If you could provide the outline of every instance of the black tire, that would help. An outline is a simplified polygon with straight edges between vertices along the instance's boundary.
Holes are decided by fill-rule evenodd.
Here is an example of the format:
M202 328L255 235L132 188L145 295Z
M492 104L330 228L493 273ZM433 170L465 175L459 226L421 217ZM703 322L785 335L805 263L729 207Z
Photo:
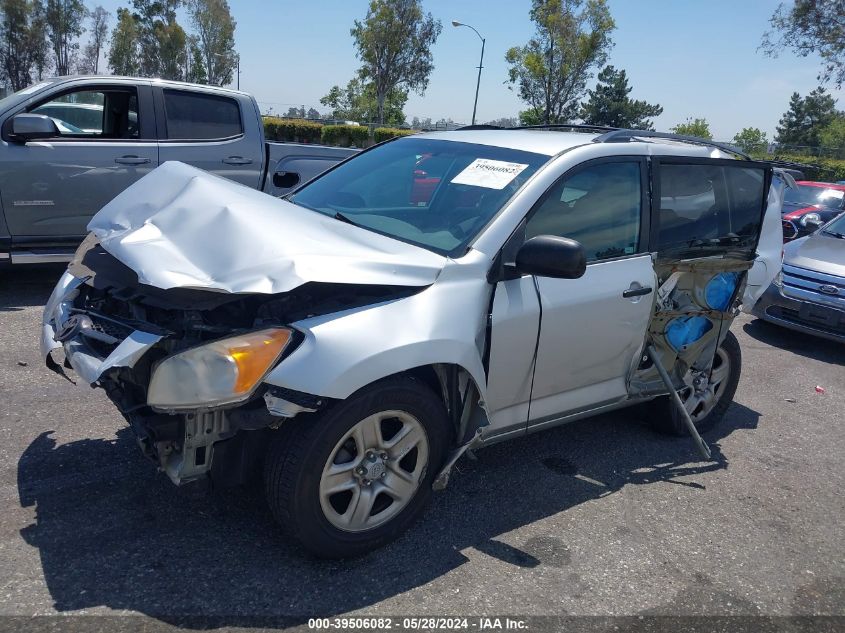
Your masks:
M421 514L431 495L431 484L445 458L452 436L445 407L432 390L420 381L409 376L385 380L363 389L347 399L318 414L297 417L284 423L268 449L264 469L265 493L271 512L286 533L299 541L310 552L319 558L346 558L360 555L384 545L401 535ZM419 486L406 506L387 522L362 532L346 532L332 525L321 507L320 484L323 469L340 440L359 422L379 411L402 411L414 417L424 429L428 442L428 459L420 478Z
M721 420L733 400L739 382L741 371L741 351L738 340L732 332L728 332L720 347L730 361L730 374L717 392L718 400L710 413L695 422L696 429L700 432L704 432L708 430ZM669 435L682 436L688 436L689 432L683 418L669 396L661 396L646 404L646 415L651 426L658 432Z

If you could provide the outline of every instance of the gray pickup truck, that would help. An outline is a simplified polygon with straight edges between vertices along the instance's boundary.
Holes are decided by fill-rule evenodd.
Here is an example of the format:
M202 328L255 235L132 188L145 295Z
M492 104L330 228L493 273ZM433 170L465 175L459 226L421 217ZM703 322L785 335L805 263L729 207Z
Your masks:
M0 265L68 261L87 232L86 226L92 215L135 181L167 161L180 161L273 195L282 195L353 153L353 149L265 142L261 116L255 99L250 94L221 88L152 79L94 76L57 78L38 83L0 100Z

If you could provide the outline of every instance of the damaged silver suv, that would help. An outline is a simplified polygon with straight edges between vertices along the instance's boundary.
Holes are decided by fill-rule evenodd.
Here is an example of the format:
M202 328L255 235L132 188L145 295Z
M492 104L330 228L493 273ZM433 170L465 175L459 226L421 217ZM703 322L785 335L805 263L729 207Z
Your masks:
M45 307L41 343L48 366L60 372L72 368L84 382L103 388L134 431L142 450L177 484L208 477L220 483L239 483L261 473L271 510L286 530L319 556L345 557L373 549L395 538L420 514L433 489L445 487L452 464L467 450L613 409L646 402L654 425L671 433L690 433L708 453L697 432L721 418L732 399L740 374L740 348L730 331L756 254L772 176L771 168L709 145L635 132L469 129L412 136L381 144L347 160L280 200L179 163L166 163L123 192L92 219L88 236Z

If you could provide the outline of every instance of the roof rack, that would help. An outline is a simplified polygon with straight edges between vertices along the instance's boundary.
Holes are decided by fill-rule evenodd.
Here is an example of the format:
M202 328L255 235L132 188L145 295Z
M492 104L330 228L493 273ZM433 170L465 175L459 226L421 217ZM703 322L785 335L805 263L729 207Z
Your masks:
M570 124L544 124L536 125L518 126L511 129L519 129L523 130L527 129L548 130L565 130L588 131L611 132L620 130L620 128L599 125L581 124Z
M595 138L592 142L602 143L627 142L640 138L652 138L672 140L716 148L727 153L733 154L746 160L753 160L750 156L740 150L728 145L699 137L684 135L643 130L621 129L617 129Z

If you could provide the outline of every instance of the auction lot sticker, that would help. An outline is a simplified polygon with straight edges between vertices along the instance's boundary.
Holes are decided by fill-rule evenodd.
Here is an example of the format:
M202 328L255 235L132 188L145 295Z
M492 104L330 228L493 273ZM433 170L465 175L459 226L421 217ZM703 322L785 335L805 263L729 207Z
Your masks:
M478 158L452 179L451 183L470 185L500 190L506 186L529 165L488 159Z

